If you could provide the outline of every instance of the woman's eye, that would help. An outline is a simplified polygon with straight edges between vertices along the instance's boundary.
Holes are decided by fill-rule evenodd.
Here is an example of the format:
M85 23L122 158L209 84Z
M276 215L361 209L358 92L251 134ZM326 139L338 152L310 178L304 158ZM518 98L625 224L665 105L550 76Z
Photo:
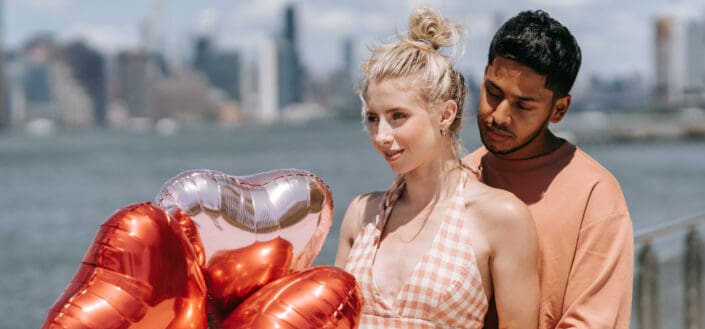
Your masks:
M397 119L402 119L406 118L406 115L404 113L396 112L392 114L392 118L396 120Z
M369 123L375 122L377 121L377 117L373 115L369 115L366 117L366 121Z

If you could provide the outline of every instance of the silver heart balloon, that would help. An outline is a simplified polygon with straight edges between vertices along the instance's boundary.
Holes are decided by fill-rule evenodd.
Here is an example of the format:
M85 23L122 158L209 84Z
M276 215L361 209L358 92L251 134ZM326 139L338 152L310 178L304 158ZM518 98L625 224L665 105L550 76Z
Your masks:
M267 241L280 237L290 242L293 246L294 256L292 270L299 270L310 266L320 251L332 223L333 209L333 202L330 189L320 178L307 171L296 169L275 170L247 176L231 176L221 172L203 169L183 172L166 182L155 199L155 205L161 208L171 215L178 217L180 213L185 213L194 223L203 246L206 263L216 252L245 247L257 241Z

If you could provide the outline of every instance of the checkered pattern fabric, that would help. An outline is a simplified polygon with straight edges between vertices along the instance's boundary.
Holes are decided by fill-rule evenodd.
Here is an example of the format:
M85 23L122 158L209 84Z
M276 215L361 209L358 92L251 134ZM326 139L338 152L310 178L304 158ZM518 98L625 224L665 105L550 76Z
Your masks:
M365 302L362 313L359 329L380 329L401 328L405 329L438 328L450 329L481 328L488 308L488 302L483 287L481 277L462 214L465 207L463 195L467 175L464 171L461 181L453 197L452 207L447 210L440 228L434 239L431 249L424 255L394 301L388 301L382 297L376 287L372 273L373 262L382 232L395 203L403 191L405 183L403 177L398 177L386 194L375 221L364 227L356 238L346 264L346 270L356 277L360 285Z

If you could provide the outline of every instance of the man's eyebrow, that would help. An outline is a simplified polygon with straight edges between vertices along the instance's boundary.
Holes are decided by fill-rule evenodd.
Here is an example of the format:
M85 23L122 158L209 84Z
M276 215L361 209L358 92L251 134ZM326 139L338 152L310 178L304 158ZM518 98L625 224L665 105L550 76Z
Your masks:
M520 96L522 95L516 96L516 98L521 101L528 102L534 102L538 101L538 98L530 96ZM498 85L491 81L487 79L485 80L485 84L495 89L502 90Z

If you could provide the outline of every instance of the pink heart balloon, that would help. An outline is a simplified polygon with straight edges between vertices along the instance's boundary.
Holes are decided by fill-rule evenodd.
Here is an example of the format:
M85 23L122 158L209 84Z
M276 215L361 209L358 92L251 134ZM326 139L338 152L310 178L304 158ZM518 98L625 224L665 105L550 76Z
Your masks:
M248 176L231 176L218 171L206 170L196 170L184 172L165 183L155 200L155 204L174 217L178 217L179 210L185 212L194 222L203 246L206 264L216 252L243 248L257 241L267 241L280 237L293 245L293 258L291 270L300 270L310 266L320 251L332 223L333 203L330 189L320 178L306 171L295 169L286 169L260 173Z

